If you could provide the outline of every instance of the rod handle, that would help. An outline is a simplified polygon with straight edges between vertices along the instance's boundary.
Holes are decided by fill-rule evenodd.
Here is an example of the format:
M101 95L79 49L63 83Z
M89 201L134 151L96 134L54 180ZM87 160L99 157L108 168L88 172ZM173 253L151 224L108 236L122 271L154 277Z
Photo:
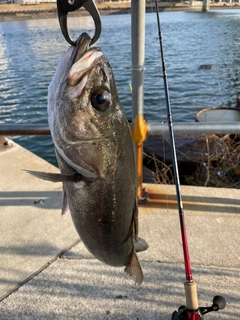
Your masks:
M186 299L186 306L188 310L197 310L198 308L198 303L197 290L197 286L195 281L186 281L184 284L185 293Z

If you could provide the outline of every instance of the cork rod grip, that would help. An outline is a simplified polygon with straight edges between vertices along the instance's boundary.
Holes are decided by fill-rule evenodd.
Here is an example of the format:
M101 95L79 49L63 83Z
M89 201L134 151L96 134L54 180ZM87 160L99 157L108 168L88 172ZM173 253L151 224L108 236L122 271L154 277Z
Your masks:
M186 281L184 284L186 300L186 305L187 309L192 310L197 310L198 308L198 302L197 291L197 287L195 281Z

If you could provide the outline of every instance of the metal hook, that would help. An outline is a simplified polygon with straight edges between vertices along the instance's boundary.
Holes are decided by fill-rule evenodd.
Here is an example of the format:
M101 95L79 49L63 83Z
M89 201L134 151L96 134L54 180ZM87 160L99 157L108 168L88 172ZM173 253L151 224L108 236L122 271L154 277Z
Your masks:
M57 8L60 27L63 35L67 42L73 46L75 46L77 42L73 42L69 36L68 32L67 23L67 18L68 12L74 11L82 7L83 7L89 12L93 19L95 24L95 33L91 41L90 45L94 44L99 38L101 33L101 21L99 12L95 4L94 0L57 0Z

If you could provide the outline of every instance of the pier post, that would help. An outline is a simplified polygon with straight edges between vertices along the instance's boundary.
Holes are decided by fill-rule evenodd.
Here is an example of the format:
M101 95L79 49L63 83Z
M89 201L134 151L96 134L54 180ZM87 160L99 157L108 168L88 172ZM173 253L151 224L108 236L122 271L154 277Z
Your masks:
M136 160L137 173L138 177L138 197L141 197L142 189L142 143L144 138L142 138L142 128L138 125L143 122L144 91L143 84L144 86L144 71L145 49L145 9L146 5L145 0L131 0L131 15L132 37L132 115L133 127L132 132L140 133L132 137L135 142Z
M209 11L209 8L210 0L203 0L202 11L205 12Z
M132 8L132 13L131 11L132 19L132 79L132 119L135 119L136 115L143 114L143 95L144 73L145 46L145 0L132 0L131 4Z

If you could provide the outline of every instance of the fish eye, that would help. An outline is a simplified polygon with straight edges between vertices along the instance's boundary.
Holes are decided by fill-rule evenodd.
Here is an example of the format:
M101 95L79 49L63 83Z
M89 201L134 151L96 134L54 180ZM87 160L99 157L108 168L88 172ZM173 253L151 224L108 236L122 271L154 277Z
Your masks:
M91 103L94 109L95 109L102 112L107 110L109 106L111 101L111 97L109 92L104 89L99 89L95 91L91 94Z

